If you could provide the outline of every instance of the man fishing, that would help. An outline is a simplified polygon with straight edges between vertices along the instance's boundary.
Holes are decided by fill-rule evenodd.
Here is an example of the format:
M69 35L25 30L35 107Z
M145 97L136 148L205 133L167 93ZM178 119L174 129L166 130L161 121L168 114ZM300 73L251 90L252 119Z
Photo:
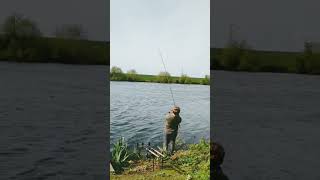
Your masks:
M165 120L165 146L167 151L170 149L168 149L170 142L172 142L172 146L170 154L173 154L175 147L176 138L178 133L178 129L182 120L179 114L180 113L180 109L178 106L174 106L166 115Z

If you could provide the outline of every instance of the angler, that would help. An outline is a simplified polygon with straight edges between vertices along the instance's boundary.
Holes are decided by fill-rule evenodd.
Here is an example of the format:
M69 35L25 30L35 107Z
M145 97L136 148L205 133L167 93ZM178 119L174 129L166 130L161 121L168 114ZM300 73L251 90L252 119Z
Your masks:
M169 151L169 145L171 142L172 146L171 149L170 154L173 154L175 149L176 138L177 136L179 127L182 120L179 114L180 114L180 107L176 106L171 87L169 86L170 91L174 107L166 114L165 121L165 130L164 128L165 136L165 143L164 143L166 152L167 151ZM162 54L159 48L159 53L162 61L165 72L167 72L167 71ZM170 81L167 78L168 82Z
M167 114L165 118L165 147L168 152L169 145L171 141L172 145L172 146L170 154L174 154L173 153L175 149L175 145L176 139L178 132L179 127L182 120L179 114L180 112L180 107L176 106L174 106Z

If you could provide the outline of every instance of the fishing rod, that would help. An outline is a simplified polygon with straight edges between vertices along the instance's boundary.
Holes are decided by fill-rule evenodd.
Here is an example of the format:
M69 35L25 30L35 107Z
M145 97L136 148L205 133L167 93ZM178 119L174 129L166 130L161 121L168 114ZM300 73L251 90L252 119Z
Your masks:
M168 78L169 74L166 68L162 54L159 48L159 52L163 65L166 75L168 83L170 83L169 80L169 76ZM173 102L174 107L176 105L175 102L173 95L173 94L170 84L169 87L171 95Z

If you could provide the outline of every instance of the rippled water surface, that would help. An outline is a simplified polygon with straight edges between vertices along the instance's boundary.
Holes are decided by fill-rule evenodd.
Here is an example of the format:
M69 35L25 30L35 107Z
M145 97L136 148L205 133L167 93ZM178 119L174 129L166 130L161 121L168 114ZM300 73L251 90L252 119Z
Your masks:
M106 179L106 161L107 153L106 148L107 140L107 111L108 99L106 91L108 85L106 75L107 66L87 66L77 65L43 64L7 63L0 62L0 180L12 179L23 180L39 180L102 179Z
M111 135L111 141L113 142L118 138L122 136L128 140L129 144L133 144L139 142L158 144L162 142L163 138L163 129L164 117L172 105L173 103L170 92L169 86L171 86L176 104L181 107L181 114L182 120L180 132L182 137L185 141L190 143L197 140L202 137L208 138L210 131L209 125L210 117L210 86L200 85L190 85L170 84L126 82L116 82L112 81L110 85L110 94Z
M231 179L240 180L269 180L273 179L288 180L320 180L319 170L320 166L320 143L319 139L320 135L320 76L290 74L268 73L256 73L234 72L214 71L212 75L214 78L214 82L212 96L213 127L212 132L216 141L220 141L225 147L226 151L225 161L223 167L224 171Z

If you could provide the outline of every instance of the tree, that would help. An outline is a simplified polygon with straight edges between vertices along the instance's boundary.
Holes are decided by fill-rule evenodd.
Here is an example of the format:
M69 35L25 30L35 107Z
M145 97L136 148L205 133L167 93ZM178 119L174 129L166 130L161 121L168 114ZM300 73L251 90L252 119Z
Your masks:
M137 72L133 69L129 70L127 72L127 80L130 81L137 81Z
M33 59L40 54L40 49L37 49L38 41L39 37L42 35L40 30L35 22L19 14L14 14L6 18L2 27L2 30L4 34L4 38L2 48L6 49L6 58L23 59ZM40 48L44 47L42 43Z
M209 85L210 83L210 76L209 75L205 75L204 79L201 80L201 84L205 85Z
M182 74L180 78L179 79L179 83L182 84L191 84L192 82L191 78L186 75L187 74Z
M126 77L122 70L121 69L121 68L114 66L111 68L110 76L111 74L111 80L120 81L122 81L126 79Z
M10 39L18 39L33 38L41 36L41 32L36 23L33 21L19 14L13 14L5 19L5 21L2 27L2 30L7 38Z
M240 42L240 43L235 41L230 45L224 48L221 57L221 62L220 62L223 67L224 68L228 70L237 70L240 64L241 56L245 54L245 52L250 48L244 40Z
M55 35L55 36L59 38L74 39L87 39L87 33L84 29L82 25L78 24L66 24L56 28Z
M171 81L171 75L167 72L160 72L158 76L157 77L157 82L162 83L170 83Z

